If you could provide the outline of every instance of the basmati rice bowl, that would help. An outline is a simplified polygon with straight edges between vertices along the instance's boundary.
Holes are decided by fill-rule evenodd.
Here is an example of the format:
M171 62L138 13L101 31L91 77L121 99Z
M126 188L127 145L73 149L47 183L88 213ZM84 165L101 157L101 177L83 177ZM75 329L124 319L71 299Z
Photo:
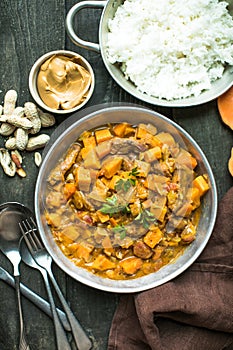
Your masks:
M233 0L222 1L216 0L188 0L184 2L180 0L129 0L109 0L97 2L82 1L77 3L69 10L66 19L66 30L71 40L78 46L100 53L106 68L111 76L120 87L133 96L142 101L155 105L167 107L182 107L199 105L213 100L232 87L233 75ZM82 8L103 8L99 28L99 44L81 39L75 31L75 18Z
M144 94L169 101L199 96L203 92L211 89L213 83L221 78L227 65L233 66L233 20L228 11L228 3L224 1L212 0L187 0L184 5L183 0L166 0L162 1L156 0L151 1L145 0L127 0L118 7L113 18L108 20L108 30L106 45L106 52L107 58L111 64L117 64L127 80L129 80L135 85L137 90Z

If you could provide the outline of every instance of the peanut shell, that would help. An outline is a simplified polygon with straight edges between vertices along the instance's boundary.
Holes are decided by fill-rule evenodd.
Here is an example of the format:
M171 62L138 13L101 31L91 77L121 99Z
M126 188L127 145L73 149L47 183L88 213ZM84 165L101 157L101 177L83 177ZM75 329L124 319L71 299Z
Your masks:
M43 148L50 139L50 136L46 134L40 134L40 135L33 137L29 138L26 148L27 151L32 151L41 148Z

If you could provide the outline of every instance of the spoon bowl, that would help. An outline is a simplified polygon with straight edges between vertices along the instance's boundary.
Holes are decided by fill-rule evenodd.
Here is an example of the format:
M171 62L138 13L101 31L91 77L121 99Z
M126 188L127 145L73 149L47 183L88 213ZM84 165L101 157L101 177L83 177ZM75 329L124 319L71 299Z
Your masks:
M19 222L23 220L30 211L23 205L19 203L15 202L4 203L4 204L0 205L0 249L5 256L9 259L13 266L14 270L14 276L20 275L19 270L19 266L21 259L19 248L19 243L22 236L19 226Z

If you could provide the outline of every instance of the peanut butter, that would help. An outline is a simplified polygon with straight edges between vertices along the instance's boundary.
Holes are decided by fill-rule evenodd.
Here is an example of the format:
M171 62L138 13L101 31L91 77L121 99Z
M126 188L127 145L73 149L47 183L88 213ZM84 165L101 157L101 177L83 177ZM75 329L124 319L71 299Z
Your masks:
M70 57L62 55L53 55L41 65L37 79L37 84L38 92L42 100L48 107L59 110L60 109L66 110L71 109L80 104L84 101L91 86L91 74L87 69L83 67L81 58L77 57Z

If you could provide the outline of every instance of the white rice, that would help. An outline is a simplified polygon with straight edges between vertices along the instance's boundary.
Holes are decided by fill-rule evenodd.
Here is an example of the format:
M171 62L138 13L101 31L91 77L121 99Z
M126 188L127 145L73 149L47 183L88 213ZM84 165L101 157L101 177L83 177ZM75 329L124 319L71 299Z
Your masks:
M149 95L170 100L184 98L192 96L197 96L204 90L210 89L211 83L222 76L226 64L233 65L233 20L227 9L226 1L210 0L126 0L117 10L113 19L109 20L109 30L107 44L107 58L113 64L117 62L121 64L121 68L126 78L131 80L136 85L138 90Z

